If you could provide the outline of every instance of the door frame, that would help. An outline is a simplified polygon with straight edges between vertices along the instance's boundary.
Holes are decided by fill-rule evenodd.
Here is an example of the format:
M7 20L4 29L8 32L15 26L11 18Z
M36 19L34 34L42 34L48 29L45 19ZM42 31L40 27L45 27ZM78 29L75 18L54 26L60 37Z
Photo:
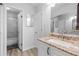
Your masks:
M4 18L5 22L4 20L5 25L2 27L6 28L3 30L5 30L4 34L5 32L4 36L5 34L5 39L2 41L6 42L4 44L3 50L4 48L5 51L3 55L7 56L7 11L6 7L10 7L20 11L20 14L22 11L22 17L23 15L23 10L14 6L13 5L9 6L5 4L2 5L4 5L3 8L4 6L5 18L4 16L5 20ZM22 27L23 25L23 17L22 19ZM21 32L23 33L23 29ZM22 37L23 37L23 36L22 35Z

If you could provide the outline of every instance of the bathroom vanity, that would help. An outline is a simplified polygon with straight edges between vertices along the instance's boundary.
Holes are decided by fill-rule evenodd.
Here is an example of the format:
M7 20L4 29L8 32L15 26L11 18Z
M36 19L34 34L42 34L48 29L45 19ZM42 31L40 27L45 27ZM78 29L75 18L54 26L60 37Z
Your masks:
M44 56L78 56L79 54L79 38L78 34L79 36L79 31L77 27L79 26L78 24L79 20L79 15L78 17L79 13L79 9L78 11L79 7L79 5L77 4L63 4L63 6L57 7L53 7L55 8L51 7L51 15L50 24L49 22L51 29L50 27L50 32L48 32L52 34L51 35L41 38L39 38L38 43L38 55L41 56L39 55ZM47 26L46 29L44 30L47 30ZM61 7L63 8L60 8Z
M47 56L78 56L79 54L79 39L78 41L79 37L77 35L73 35L63 34L63 37L62 34L55 33L47 37L41 38L39 40L39 44L38 55Z

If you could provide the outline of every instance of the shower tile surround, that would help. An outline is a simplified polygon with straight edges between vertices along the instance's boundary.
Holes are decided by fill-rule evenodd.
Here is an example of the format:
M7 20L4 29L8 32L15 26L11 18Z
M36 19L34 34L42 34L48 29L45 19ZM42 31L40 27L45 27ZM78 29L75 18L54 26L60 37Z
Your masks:
M79 47L79 36L78 35L74 35L62 34L64 35L56 33L51 33L48 37L44 37L39 39L40 42L44 43L49 45L49 47L55 47L61 50L71 54L74 55L78 56L77 55L79 56L79 49L71 48L67 48L63 47L60 45L53 44L53 45L47 42L47 41L51 39L54 40L60 40L61 41L62 40L66 42L74 45L74 46ZM63 45L64 45L64 44L63 43Z

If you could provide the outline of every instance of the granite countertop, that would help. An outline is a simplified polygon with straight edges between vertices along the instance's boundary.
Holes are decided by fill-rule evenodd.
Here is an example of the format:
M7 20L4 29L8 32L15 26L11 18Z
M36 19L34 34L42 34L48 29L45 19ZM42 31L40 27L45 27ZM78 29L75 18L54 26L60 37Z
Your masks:
M53 40L58 40L62 41L62 40L60 39L62 38L59 38L55 36L56 37L52 36L47 36L49 37L44 37L39 39L39 41L49 45L51 47L55 47L61 50L66 52L75 56L79 56L79 39L70 39L70 41L68 38L68 40L64 38L64 40L63 41L66 42L69 44L71 44L75 47L70 47L68 48L61 45L60 45L53 43L54 44L48 43L48 40L52 39ZM73 36L71 37L73 38ZM66 34L66 36L67 36L67 35ZM76 36L75 35L75 37L76 37ZM64 44L64 43L63 42L63 44Z

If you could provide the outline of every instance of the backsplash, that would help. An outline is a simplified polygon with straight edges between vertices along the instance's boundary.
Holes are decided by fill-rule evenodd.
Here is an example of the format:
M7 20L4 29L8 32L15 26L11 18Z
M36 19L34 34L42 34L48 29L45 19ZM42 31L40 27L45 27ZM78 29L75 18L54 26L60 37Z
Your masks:
M51 36L59 38L68 39L68 40L72 39L76 40L79 39L79 36L77 35L73 35L65 34L53 33L52 33L48 36Z

